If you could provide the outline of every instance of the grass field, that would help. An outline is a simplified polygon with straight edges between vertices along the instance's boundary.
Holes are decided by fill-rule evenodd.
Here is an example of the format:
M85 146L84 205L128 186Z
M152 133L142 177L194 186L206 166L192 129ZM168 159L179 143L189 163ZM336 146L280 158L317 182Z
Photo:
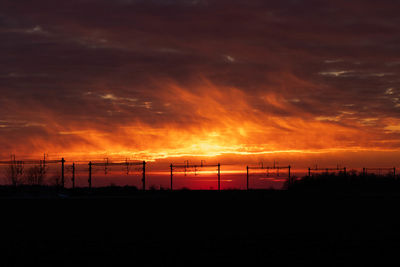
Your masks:
M360 193L326 193L271 190L249 191L152 191L144 192L132 190L128 192L120 188L118 195L113 195L109 188L107 194L94 191L89 194L83 193L72 196L68 192L40 195L26 192L18 197L3 196L0 202L2 211L1 218L2 235L0 245L2 266L23 266L35 264L42 266L75 266L80 265L105 266L201 266L213 264L246 265L288 264L295 265L318 264L324 266L363 265L380 265L399 262L400 237L399 222L397 215L400 202L400 193L364 192Z

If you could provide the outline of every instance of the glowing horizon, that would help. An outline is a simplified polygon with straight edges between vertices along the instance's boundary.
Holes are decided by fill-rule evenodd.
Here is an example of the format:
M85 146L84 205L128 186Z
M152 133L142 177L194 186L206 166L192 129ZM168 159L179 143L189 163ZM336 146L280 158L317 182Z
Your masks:
M258 0L247 3L220 1L213 3L206 1L124 1L77 1L79 13L71 3L39 3L2 1L0 7L4 14L0 21L0 34L5 42L0 45L0 53L4 62L0 68L0 159L7 159L11 153L20 158L40 158L42 154L76 160L111 158L126 158L156 162L180 160L184 158L214 160L247 164L277 158L281 161L304 166L319 161L332 165L338 163L359 165L398 165L396 158L400 153L400 100L399 59L394 45L398 30L397 13L390 1L360 1L311 4L298 1L282 1L276 4ZM103 9L113 10L115 17L105 23ZM70 11L58 14L61 9ZM223 8L223 14L216 11Z

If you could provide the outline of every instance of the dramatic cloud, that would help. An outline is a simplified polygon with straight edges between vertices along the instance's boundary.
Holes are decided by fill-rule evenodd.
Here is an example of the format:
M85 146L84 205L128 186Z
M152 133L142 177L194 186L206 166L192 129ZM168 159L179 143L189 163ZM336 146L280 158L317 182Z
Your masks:
M280 1L258 1L154 0L139 1L131 0L17 1L5 0L0 2L0 156L7 157L11 153L25 155L40 154L44 152L81 157L103 154L147 158L160 158L189 155L212 156L224 153L242 155L281 151L291 152L400 150L400 4L395 0L315 1L290 0Z

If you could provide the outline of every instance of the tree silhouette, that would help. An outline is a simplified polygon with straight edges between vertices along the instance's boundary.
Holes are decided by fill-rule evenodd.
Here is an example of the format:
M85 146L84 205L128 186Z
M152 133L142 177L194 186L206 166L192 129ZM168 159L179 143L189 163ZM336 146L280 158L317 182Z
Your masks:
M42 165L35 165L31 167L26 171L25 176L26 183L30 185L42 185L46 174L46 167Z
M18 162L14 161L8 165L8 166L5 171L5 176L8 182L14 186L15 186L19 185L22 181L22 179L24 168L22 164Z

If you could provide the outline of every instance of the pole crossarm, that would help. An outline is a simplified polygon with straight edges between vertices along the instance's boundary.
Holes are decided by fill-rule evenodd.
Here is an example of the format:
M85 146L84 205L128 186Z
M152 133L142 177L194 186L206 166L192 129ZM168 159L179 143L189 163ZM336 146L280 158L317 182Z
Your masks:
M187 164L189 165L181 164L175 164L177 165L172 164L171 163L172 167L179 168L195 168L212 167L217 167L220 165L216 164L209 164L197 165Z
M10 160L6 161L0 161L0 164L16 164L14 163L23 164L44 164L42 163L49 164L58 163L62 163L62 160Z
M325 171L329 170L327 171L339 170L343 170L347 169L345 167L341 168L337 168L339 167L335 168L309 168L309 170L314 171Z
M273 167L265 166L248 166L249 169L263 169L267 170L282 169L288 169L292 167L290 166L277 166Z
M194 168L194 172L196 176L197 168L217 167L218 186L218 190L219 192L221 188L220 183L221 185L221 178L220 180L221 172L221 165L220 163L216 164L205 164L201 163L200 165L195 164L191 164L185 163L187 164L170 164L170 189L173 190L173 172L174 168L177 169L182 169L186 176L187 169Z
M136 166L144 164L141 162L92 162L92 166L102 166L100 167L109 166L128 166L126 165L132 166Z

